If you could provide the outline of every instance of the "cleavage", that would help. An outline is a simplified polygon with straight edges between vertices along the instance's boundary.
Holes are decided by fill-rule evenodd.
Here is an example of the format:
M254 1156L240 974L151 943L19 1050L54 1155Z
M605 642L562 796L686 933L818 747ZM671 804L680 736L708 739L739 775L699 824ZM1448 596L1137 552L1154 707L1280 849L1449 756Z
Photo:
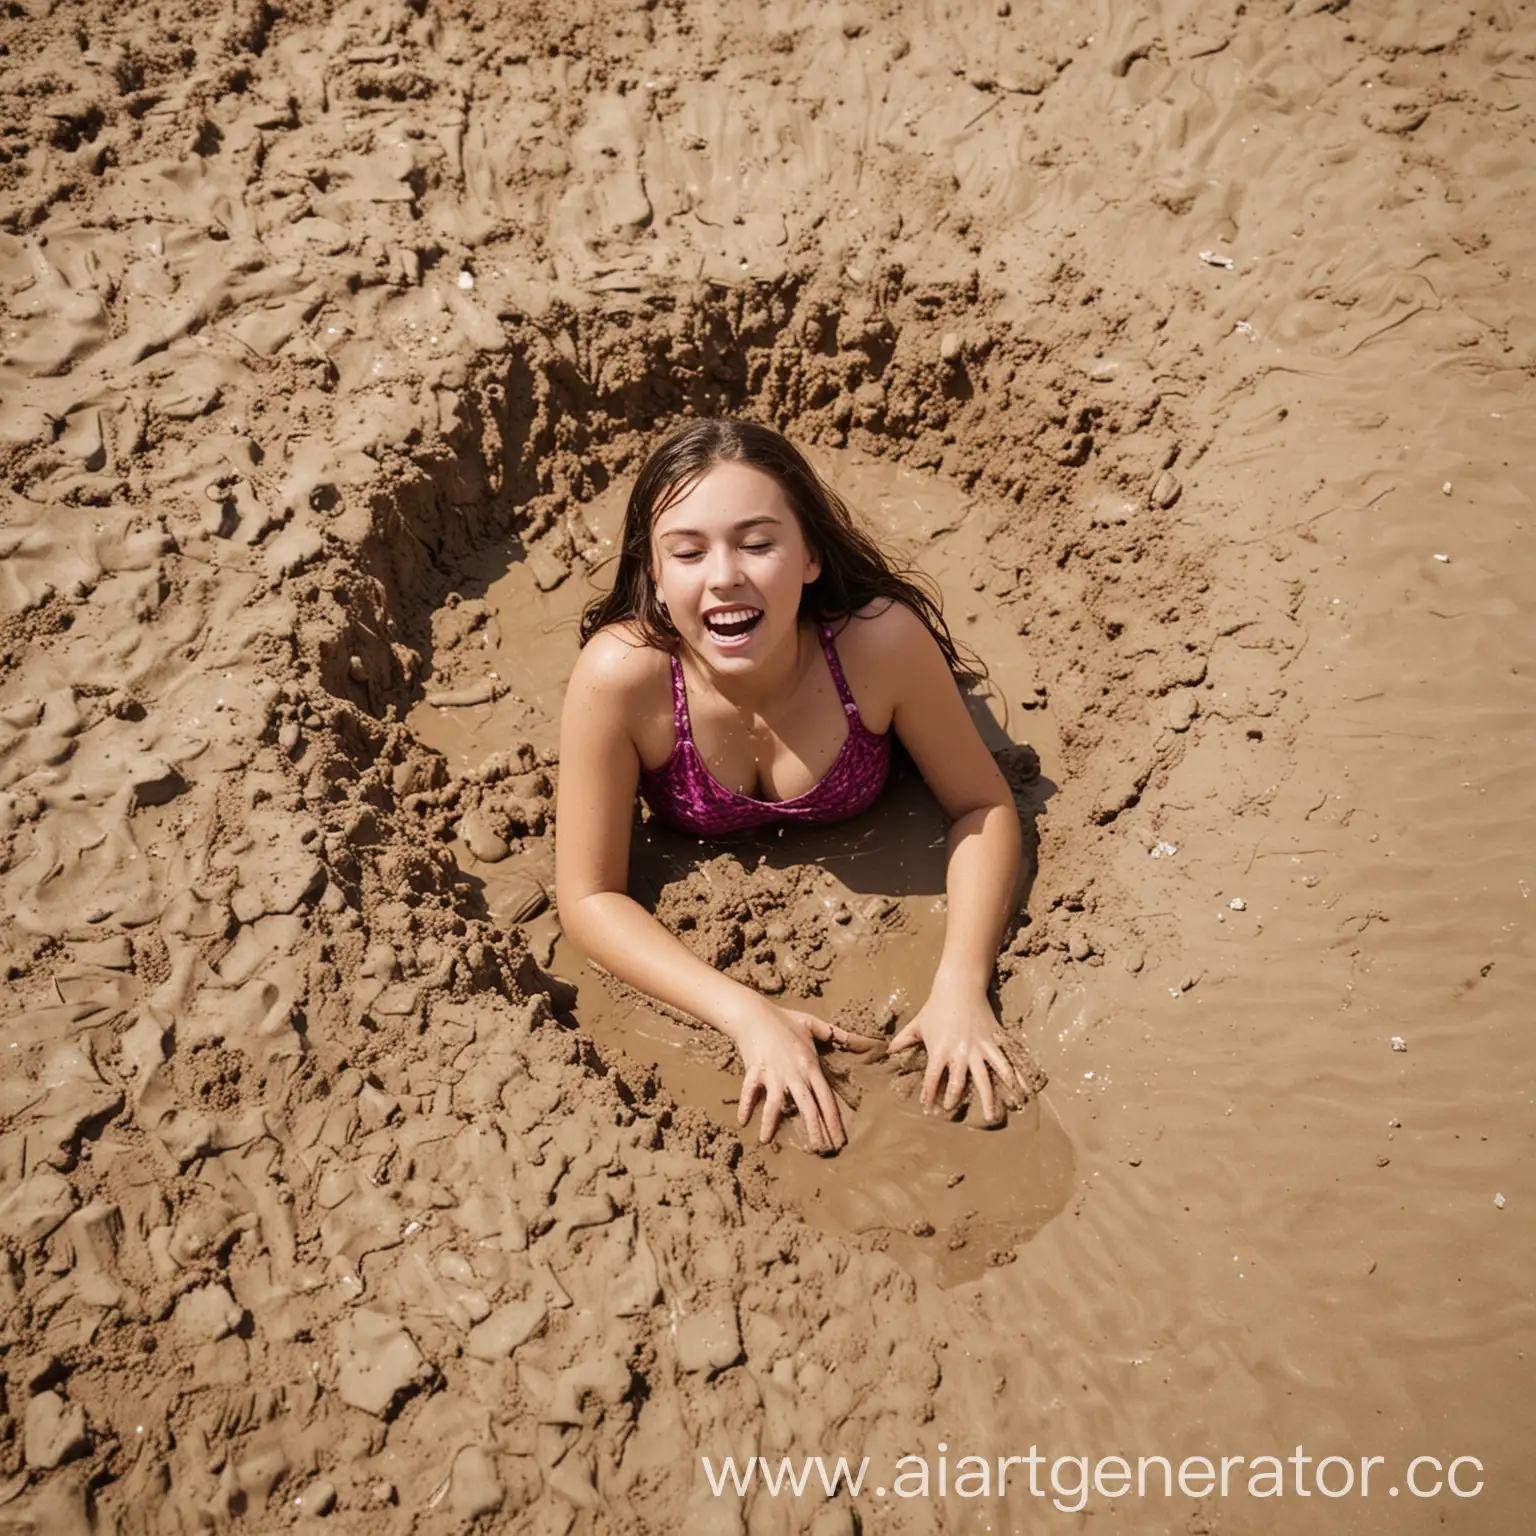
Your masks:
M816 786L837 759L837 752L817 771L807 774L808 782L802 787L792 787L789 793L777 791L767 778L774 762L784 753L804 764L809 756L813 764L819 753L797 753L790 742L764 723L755 731L739 724L727 725L716 751L708 753L695 739L695 745L711 775L725 789L769 803L798 799ZM805 740L808 747L815 745L813 715L821 701L814 697L807 701L808 708L801 712L794 734ZM750 755L751 762L745 773L730 773L730 760L738 752L741 759ZM750 787L743 790L733 786L742 779L751 779ZM719 772L711 762L712 757L725 772ZM711 729L708 733L713 738L717 733Z

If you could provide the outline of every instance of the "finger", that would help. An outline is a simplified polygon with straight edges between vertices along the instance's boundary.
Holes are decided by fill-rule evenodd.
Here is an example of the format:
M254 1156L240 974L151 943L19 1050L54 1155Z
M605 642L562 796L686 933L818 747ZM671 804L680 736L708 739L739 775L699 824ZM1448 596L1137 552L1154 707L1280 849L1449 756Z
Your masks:
M804 1122L811 1147L816 1151L831 1150L831 1144L814 1094L803 1085L791 1083L790 1092Z
M979 1062L973 1062L971 1072L975 1087L980 1096L981 1106L985 1122L989 1125L995 1124L998 1118L995 1096L991 1077L986 1060Z
M753 1067L748 1073L744 1081L738 1107L738 1124L744 1128L750 1121L755 1100L762 1087L760 1069Z
M921 1101L925 1112L931 1112L938 1093L940 1081L945 1069L942 1061L930 1052L924 1075Z
M895 1052L908 1049L919 1041L921 1036L914 1023L909 1023L886 1044L888 1052Z
M772 1141L782 1117L784 1099L782 1088L766 1086L760 1134L760 1144L766 1144Z
M866 1035L845 1029L840 1026L834 1026L834 1032L831 1037L832 1041L839 1049L866 1052L884 1047L886 1043L883 1038Z
M839 1049L868 1050L884 1045L883 1039L860 1034L810 1014L801 1013L797 1016L803 1021L815 1039L830 1044Z
M1001 1083L1010 1087L1014 1084L1015 1074L1004 1052L998 1046L987 1044L982 1047L984 1055Z
M846 1144L846 1135L841 1119L836 1097L824 1076L819 1071L811 1078L810 1087L822 1112L823 1123L828 1133L829 1146L833 1149L839 1148Z
M948 1066L948 1074L943 1106L946 1113L953 1112L959 1103L964 1091L967 1074L967 1068L964 1062L950 1062Z

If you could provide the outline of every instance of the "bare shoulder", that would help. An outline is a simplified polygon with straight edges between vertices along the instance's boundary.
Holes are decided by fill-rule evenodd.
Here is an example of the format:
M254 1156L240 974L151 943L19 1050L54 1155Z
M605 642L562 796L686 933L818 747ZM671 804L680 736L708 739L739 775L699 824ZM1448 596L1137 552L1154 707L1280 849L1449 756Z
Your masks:
M877 733L887 729L916 677L949 673L938 643L918 614L904 603L881 597L832 626L843 671L866 726Z
M847 648L856 663L866 659L871 665L885 666L915 659L931 651L938 652L938 643L922 619L912 608L897 600L881 598L873 601L851 615L837 638L840 651Z
M562 715L566 727L584 736L608 741L627 740L647 763L671 750L661 742L660 727L671 728L671 675L668 655L649 645L627 625L609 625L593 636L580 652L568 683Z
M647 693L653 691L658 680L670 679L668 655L647 644L631 625L623 623L606 626L595 634L579 654L571 678L571 691L611 702L644 702Z

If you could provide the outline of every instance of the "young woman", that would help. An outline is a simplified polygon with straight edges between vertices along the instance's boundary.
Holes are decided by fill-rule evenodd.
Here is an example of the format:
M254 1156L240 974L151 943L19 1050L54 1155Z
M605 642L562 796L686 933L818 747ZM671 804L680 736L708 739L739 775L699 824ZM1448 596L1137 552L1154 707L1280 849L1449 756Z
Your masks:
M564 928L589 957L621 980L729 1035L746 1069L738 1116L745 1127L762 1096L761 1140L770 1141L789 1100L800 1111L812 1147L832 1152L846 1141L836 1099L818 1063L818 1043L863 1050L883 1044L761 995L701 961L625 892L637 790L658 818L706 837L778 823L838 821L870 807L886 782L894 730L952 822L948 840L946 936L929 998L888 1048L927 1047L923 1105L955 1109L969 1079L989 1121L996 1117L994 1084L1015 1085L987 991L1020 868L1021 832L1009 788L975 727L955 680L968 675L936 603L917 583L897 571L793 446L769 428L737 420L699 420L676 431L649 456L629 498L614 588L587 608L562 718L556 840L557 905Z

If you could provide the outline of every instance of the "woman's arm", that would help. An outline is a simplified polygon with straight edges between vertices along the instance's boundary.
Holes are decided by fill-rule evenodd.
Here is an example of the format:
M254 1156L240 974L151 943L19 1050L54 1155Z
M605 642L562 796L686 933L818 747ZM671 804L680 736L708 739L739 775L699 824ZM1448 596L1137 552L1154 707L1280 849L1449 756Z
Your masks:
M665 1004L722 1030L737 1046L748 1069L740 1107L740 1123L746 1124L759 1093L764 1097L762 1141L772 1139L787 1096L800 1109L812 1147L829 1151L845 1141L837 1104L816 1060L817 1039L858 1047L861 1039L811 1016L776 1005L705 963L627 894L630 836L641 762L629 726L629 702L643 676L645 653L616 635L595 636L578 658L563 708L556 818L556 904L564 928L586 956L616 977Z
M707 965L626 894L631 832L641 762L628 727L628 697L640 680L644 653L616 635L600 634L580 653L563 706L556 818L556 902L562 925L587 956L620 979L670 1006L713 1025L725 1017L746 989Z
M911 610L895 604L875 621L883 626L879 648L887 675L899 681L892 724L950 820L946 876L947 916L944 943L928 1001L890 1044L895 1051L923 1041L929 1053L922 1102L931 1107L945 1078L944 1108L954 1110L970 1077L989 1121L997 1118L991 1073L1010 1086L1015 1078L1003 1051L997 1022L987 995L1001 939L1017 897L1022 841L1017 813L1010 789L982 739L934 637Z
M946 893L948 913L944 944L934 983L988 990L999 948L1016 897L1021 861L1021 838L1017 809L1004 781L1005 804L989 804L966 812L952 822L947 841Z

